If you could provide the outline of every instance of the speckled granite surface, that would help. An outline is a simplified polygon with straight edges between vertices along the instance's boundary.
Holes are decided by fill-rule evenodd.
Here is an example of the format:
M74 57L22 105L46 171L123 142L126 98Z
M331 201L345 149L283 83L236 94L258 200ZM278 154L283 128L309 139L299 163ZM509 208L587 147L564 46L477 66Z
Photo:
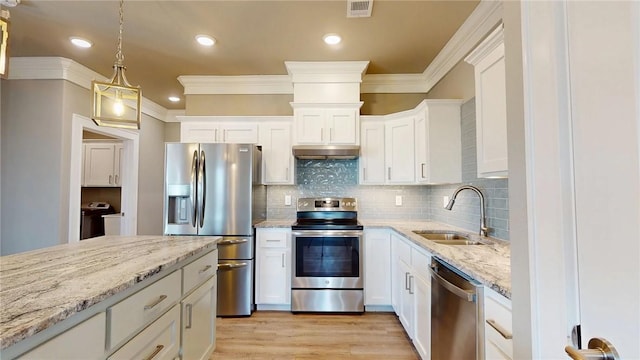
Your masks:
M109 297L121 292L164 269L190 257L215 247L218 237L174 236L106 236L85 240L78 243L56 246L18 254L0 257L0 349L6 348L63 320Z
M476 234L460 228L437 222L421 220L406 221L390 220L377 220L358 219L366 228L385 228L393 230L434 255L440 258L487 286L506 297L511 298L510 244L506 241L492 238L482 238ZM414 233L413 230L450 230L467 234L473 240L485 243L488 245L455 246L438 244L428 240ZM268 220L255 225L260 228L273 227L290 227L295 220Z

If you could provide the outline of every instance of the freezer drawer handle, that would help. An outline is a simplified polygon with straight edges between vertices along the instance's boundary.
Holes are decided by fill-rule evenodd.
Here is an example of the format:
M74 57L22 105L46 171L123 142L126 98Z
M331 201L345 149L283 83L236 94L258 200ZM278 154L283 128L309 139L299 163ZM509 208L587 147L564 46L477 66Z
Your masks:
M239 263L235 264L218 264L218 269L222 269L226 270L227 269L231 269L240 268L248 266L248 263Z
M486 323L499 333L502 337L508 340L512 339L512 335L508 331L498 324L497 324L495 320L491 319L486 319Z
M157 356L155 355L157 355L163 350L164 346L165 345L157 345L153 352L147 357L143 359L146 360L151 360Z
M160 296L155 301L150 304L144 306L144 310L149 310L151 309L163 301L167 298L167 295L164 295L164 294Z
M475 293L470 292L460 288L451 283L442 277L432 268L429 268L431 275L437 282L448 290L455 295L469 302L475 302Z
M248 239L244 238L242 239L224 240L218 242L218 245L230 245L244 243L248 242Z
M206 266L200 270L199 269L199 274L201 274L207 272L210 268L211 270L212 265L208 265Z

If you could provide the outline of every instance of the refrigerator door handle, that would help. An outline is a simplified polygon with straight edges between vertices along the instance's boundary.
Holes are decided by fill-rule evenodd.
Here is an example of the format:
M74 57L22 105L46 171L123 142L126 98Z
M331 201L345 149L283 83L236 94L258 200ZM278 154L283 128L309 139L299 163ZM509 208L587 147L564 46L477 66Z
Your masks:
M198 165L198 153L196 149L193 154L192 160L191 173L191 187L190 200L192 205L191 210L192 217L191 222L193 227L196 227L197 215L197 201L198 203L197 195L197 191Z
M200 207L199 214L200 223L199 225L201 229L204 225L205 212L206 184L206 165L205 152L201 150L199 169L199 176L198 180L199 186L198 193L199 191L199 203Z

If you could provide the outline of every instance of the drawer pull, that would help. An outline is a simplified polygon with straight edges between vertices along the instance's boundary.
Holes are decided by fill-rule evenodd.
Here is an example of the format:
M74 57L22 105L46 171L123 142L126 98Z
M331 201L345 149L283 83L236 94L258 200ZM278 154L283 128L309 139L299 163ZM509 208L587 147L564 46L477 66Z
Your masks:
M201 274L208 271L208 270L212 268L212 265L208 265L206 266L200 270L199 269L199 274Z
M151 309L160 303L167 298L167 295L164 295L164 294L160 296L155 301L150 304L144 306L144 310L149 310Z
M278 239L267 239L266 242L279 242L282 240Z
M487 318L486 323L499 333L502 337L508 340L512 339L512 334L508 333L508 331L496 323L494 319L488 319Z
M185 329L190 329L192 326L192 309L193 305L191 304L186 304L187 315L187 319L188 321L186 327L185 325Z
M157 345L153 352L147 357L143 359L146 360L151 360L157 356L155 355L157 355L163 350L164 346L165 345Z

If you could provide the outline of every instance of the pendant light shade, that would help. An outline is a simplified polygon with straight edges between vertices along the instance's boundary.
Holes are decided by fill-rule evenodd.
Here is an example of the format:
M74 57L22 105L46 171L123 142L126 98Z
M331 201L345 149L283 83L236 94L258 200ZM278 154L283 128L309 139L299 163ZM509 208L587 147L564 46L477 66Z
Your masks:
M116 60L113 66L114 70L113 76L109 82L92 81L92 96L91 100L92 114L91 119L99 126L104 126L131 129L140 129L141 109L141 104L142 92L140 86L134 86L130 85L125 76L124 56L122 52L123 10L124 0L120 0L120 24L116 57Z

